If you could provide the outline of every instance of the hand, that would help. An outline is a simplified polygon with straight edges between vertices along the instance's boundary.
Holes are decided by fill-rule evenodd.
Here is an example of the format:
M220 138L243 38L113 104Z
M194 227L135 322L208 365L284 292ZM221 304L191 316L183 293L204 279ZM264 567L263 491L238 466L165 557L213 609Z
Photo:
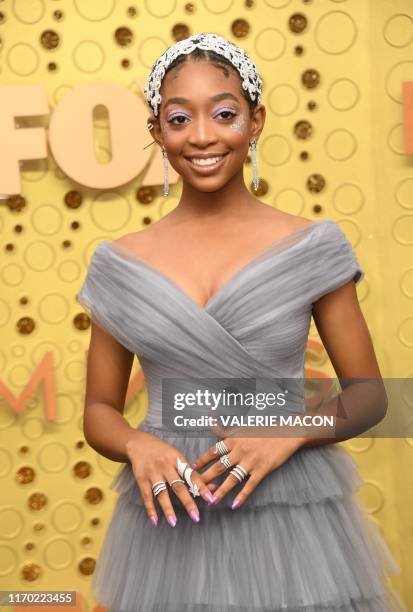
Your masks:
M167 484L177 479L186 480L177 472L177 457L186 463L188 462L181 452L155 435L145 432L139 431L126 443L126 451L149 518L155 527L159 521L155 505L155 498L152 488L153 483L163 480ZM179 482L172 485L172 489L194 522L199 522L199 514L197 506L188 488L188 484ZM177 520L169 495L168 490L162 490L156 497L170 525L174 527ZM211 490L214 490L214 485L206 485L201 475L192 470L191 477L191 483L198 485L200 494L207 502L212 501Z
M257 437L235 437L238 427L229 434L225 434L223 428L215 427L213 432L223 440L228 450L227 456L233 467L227 468L220 460L220 456L216 454L215 444L196 460L192 465L197 471L214 460L214 464L202 473L203 483L208 484L218 476L232 469L239 463L250 475L246 477L246 483L232 504L232 509L239 507L248 497L266 475L281 465L303 445L305 438L295 437ZM217 503L240 482L234 475L229 473L228 476L214 492L215 501L208 505Z

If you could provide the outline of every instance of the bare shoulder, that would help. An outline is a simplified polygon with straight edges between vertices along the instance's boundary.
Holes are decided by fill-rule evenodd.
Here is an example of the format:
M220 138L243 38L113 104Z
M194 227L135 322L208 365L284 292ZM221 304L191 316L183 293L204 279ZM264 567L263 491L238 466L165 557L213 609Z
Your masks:
M267 232L269 228L270 228L278 233L287 234L307 225L311 225L314 221L301 216L289 214L275 209L270 206L266 206L267 210L263 211L263 221L267 228Z
M126 234L115 239L113 242L130 251L142 254L142 255L149 254L151 249L156 241L159 231L155 226L159 224L157 223L145 229Z

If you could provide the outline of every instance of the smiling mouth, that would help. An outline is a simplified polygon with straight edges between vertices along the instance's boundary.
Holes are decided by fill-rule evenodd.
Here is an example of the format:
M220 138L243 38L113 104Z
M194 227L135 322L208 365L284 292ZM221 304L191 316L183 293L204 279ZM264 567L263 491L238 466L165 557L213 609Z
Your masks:
M220 164L230 152L224 154L219 156L213 156L206 158L197 158L196 156L192 157L184 157L191 165L193 167L197 169L214 169L220 165Z

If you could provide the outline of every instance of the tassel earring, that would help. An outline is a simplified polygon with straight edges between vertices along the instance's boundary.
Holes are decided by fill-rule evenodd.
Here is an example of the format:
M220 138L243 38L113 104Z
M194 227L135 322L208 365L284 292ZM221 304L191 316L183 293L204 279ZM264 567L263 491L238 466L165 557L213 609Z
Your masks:
M251 155L253 170L253 186L255 191L257 191L259 186L258 167L257 159L256 146L256 139L254 138L250 141L251 151Z
M168 160L167 153L166 149L164 145L162 145L163 163L164 185L164 196L167 196L169 192L169 188L168 169Z

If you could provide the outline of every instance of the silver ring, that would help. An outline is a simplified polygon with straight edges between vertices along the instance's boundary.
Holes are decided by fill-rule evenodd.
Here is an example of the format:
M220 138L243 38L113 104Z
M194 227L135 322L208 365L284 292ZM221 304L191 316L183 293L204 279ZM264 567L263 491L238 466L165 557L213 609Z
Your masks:
M165 490L167 490L166 482L164 481L156 481L152 486L153 493L155 496L155 497L161 492Z
M232 464L229 459L227 454L224 454L224 455L220 457L220 461L224 466L228 468L232 467Z
M180 476L183 476L189 486L189 490L191 494L195 497L200 496L199 485L192 483L191 479L191 475L194 470L188 465L190 464L183 462L178 456L177 461L177 469Z
M216 454L223 455L227 453L229 453L229 451L226 446L224 442L225 441L219 440L215 445L215 449L214 453Z
M248 476L248 472L239 464L238 464L229 472L234 476L241 482Z
M194 497L200 496L199 486L196 484L192 483L191 479L191 475L194 470L189 466L187 466L184 471L184 477L186 480L189 486L189 490Z
M172 488L173 484L177 483L181 483L185 484L185 481L181 479L176 479L174 480L170 483L169 483Z

